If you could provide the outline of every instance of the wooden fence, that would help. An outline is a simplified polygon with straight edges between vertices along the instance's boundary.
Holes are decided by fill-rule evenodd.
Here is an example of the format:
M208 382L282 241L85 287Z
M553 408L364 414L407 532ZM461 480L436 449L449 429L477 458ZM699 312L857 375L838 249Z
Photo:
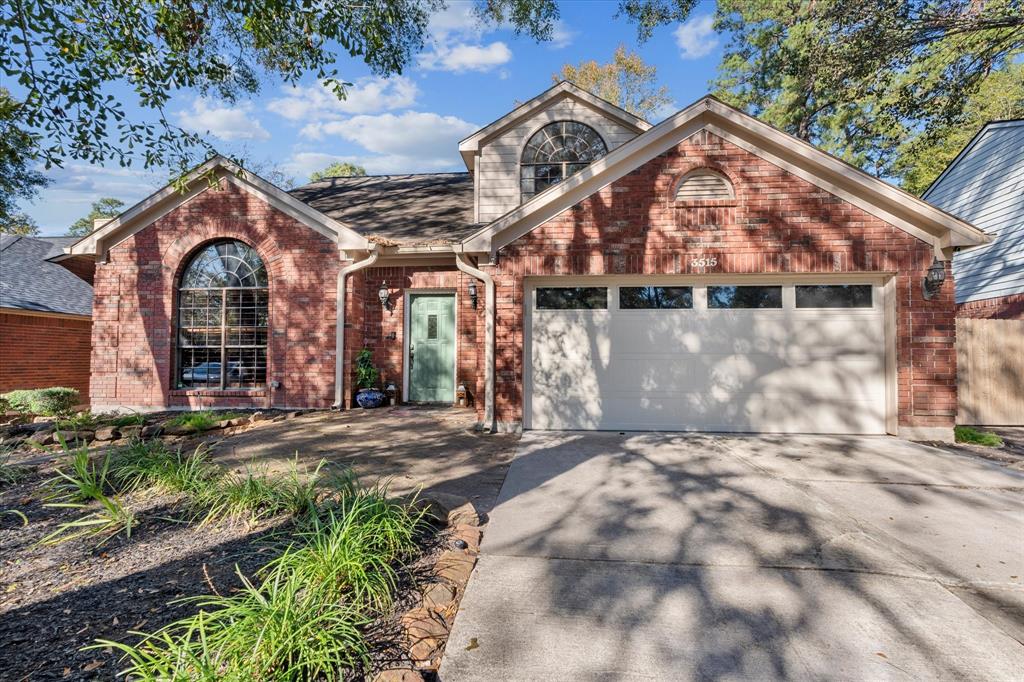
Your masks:
M1024 321L1016 320L962 318L957 320L958 406L958 423L972 425L1024 425Z

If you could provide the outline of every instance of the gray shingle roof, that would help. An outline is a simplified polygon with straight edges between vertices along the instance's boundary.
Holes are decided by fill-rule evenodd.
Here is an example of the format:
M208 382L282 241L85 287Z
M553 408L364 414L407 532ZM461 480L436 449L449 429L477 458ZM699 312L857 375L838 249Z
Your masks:
M958 303L1024 293L1024 120L990 123L978 134L923 195L925 200L984 230L993 236L992 242L956 253L953 261L955 296Z
M393 175L328 178L291 190L290 194L319 211L345 224L366 237L376 237L408 245L459 241L480 228L473 221L473 177L468 173L433 173L429 174Z
M78 238L39 238L8 235L0 235L0 308L6 308L80 315L91 315L93 294L92 286L60 265L47 260L63 253L63 246L73 243Z

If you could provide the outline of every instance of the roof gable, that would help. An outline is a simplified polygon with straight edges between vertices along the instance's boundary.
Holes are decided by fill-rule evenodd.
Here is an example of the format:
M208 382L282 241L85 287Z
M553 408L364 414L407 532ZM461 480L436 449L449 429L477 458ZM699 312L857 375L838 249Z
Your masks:
M571 98L630 129L639 134L651 128L651 124L612 103L582 89L567 81L562 81L539 95L520 105L507 114L470 135L459 143L459 150L468 169L473 172L476 154L487 141L533 116L538 112L566 98Z
M192 198L210 188L212 183L223 179L259 197L276 208L335 242L340 249L365 250L368 244L365 238L350 227L318 211L250 171L245 170L222 156L215 156L189 173L183 180L184 191L173 185L168 185L138 203L65 249L66 253L72 255L96 255L102 258L109 249L152 223Z
M48 260L66 239L60 238L51 239L2 235L0 242L0 308L12 309L88 317L92 311L93 286L62 266Z
M957 253L954 258L954 277L957 303L1024 293L1024 120L991 122L981 129L924 193L927 200L989 232L994 237L991 243Z
M920 239L934 244L937 249L984 243L990 238L981 230L792 136L782 132L710 96L706 96L616 149L565 181L548 189L489 224L463 242L463 250L473 252L494 252L701 130L705 129L734 144L851 203Z

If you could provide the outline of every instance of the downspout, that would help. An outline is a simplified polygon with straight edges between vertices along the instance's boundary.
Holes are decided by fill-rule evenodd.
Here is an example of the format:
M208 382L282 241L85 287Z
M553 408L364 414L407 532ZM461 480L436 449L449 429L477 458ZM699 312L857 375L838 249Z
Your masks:
M343 406L344 381L345 317L346 280L348 275L355 272L371 266L377 261L380 255L378 250L374 249L367 258L353 263L341 269L337 276L337 297L336 350L335 385L335 400L333 408L340 410Z
M496 429L494 409L495 365L494 361L495 339L495 286L493 278L488 274L472 266L463 253L455 252L456 264L459 270L485 283L485 381L484 414L483 429L493 433Z

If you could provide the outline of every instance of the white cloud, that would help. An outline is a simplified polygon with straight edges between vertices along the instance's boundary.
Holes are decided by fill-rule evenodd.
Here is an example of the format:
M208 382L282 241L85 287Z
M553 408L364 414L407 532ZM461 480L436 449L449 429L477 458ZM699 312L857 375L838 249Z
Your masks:
M457 142L478 129L476 125L453 116L442 116L436 113L411 111L400 114L360 115L341 121L333 121L308 125L299 133L310 139L318 140L332 136L337 136L358 144L370 152L414 157L419 156L426 158L457 158Z
M479 38L482 33L483 28L473 10L473 2L449 2L444 11L432 15L429 21L428 34L436 41L442 42L453 35L464 40Z
M322 83L286 88L283 97L269 101L267 106L269 110L293 121L316 119L337 119L349 114L364 114L408 107L414 104L419 93L416 83L405 77L399 76L394 78L368 77L357 80L347 91L345 100L338 98L331 89Z
M551 40L549 44L552 48L561 49L570 46L578 33L570 29L562 20L557 20L553 29Z
M473 4L469 2L452 2L444 11L432 16L428 28L430 49L420 55L418 61L420 67L426 70L458 73L490 71L512 60L512 52L506 43L499 41L483 42L483 35L497 27L482 25L473 11Z
M261 124L258 119L251 117L253 107L251 102L244 102L232 107L224 103L200 97L193 101L191 111L178 111L178 119L181 126L199 133L207 133L223 140L265 140L270 138L270 134Z
M692 18L678 27L675 32L676 43L680 50L681 58L686 59L696 59L709 55L718 45L718 39L713 27L713 17L709 15L700 15Z
M457 43L453 45L447 45L437 44L432 50L421 55L419 61L420 67L429 70L449 71L456 73L464 73L469 71L486 72L509 62L512 58L512 52L504 42L496 41L488 44L477 44Z
M299 133L310 139L317 140L340 138L358 145L368 153L343 156L319 152L304 151L296 152L284 166L298 177L308 177L310 173L336 161L348 161L364 166L369 173L400 173L455 170L462 168L456 147L458 141L478 129L477 125L452 116L443 116L435 113L410 111L399 114L360 115L344 120L323 122L308 125Z

